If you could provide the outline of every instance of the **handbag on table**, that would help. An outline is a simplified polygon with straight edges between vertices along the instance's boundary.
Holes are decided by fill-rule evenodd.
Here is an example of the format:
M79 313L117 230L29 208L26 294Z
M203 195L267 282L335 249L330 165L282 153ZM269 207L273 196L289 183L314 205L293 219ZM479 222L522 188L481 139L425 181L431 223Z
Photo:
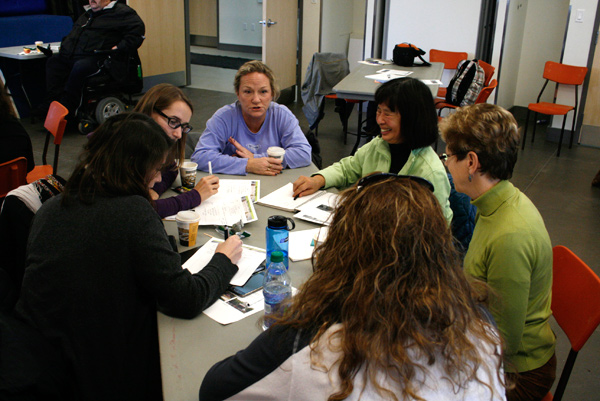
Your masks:
M421 57L427 53L416 46L412 44L404 42L406 43L397 44L393 50L393 60L394 64L401 66L409 67L416 66L430 66L432 65ZM421 64L414 64L414 60L417 56L422 62Z

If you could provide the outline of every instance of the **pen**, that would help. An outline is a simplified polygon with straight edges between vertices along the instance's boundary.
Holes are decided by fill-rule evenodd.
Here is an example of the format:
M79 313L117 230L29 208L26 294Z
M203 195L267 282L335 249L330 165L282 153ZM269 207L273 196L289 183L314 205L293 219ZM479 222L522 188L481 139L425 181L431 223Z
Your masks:
M212 175L212 165L211 161L208 162L209 174Z
M224 239L227 240L229 236L229 229L226 225L224 228Z
M297 195L293 198L294 201L298 199L299 198L299 194Z

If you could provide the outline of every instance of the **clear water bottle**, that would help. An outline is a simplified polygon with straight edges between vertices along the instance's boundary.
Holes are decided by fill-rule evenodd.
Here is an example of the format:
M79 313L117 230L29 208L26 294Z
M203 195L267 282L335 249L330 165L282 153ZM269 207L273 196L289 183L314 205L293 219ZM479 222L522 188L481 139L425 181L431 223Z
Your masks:
M289 232L295 228L295 223L293 219L278 215L268 217L268 224L266 230L266 250L267 254L266 261L266 266L270 265L272 252L279 251L283 254L283 263L288 270L289 266L288 252L289 248ZM288 222L291 223L291 227L288 226Z
M292 291L291 280L287 271L283 263L283 255L281 251L274 251L271 256L271 263L267 265L267 269L263 281L264 309L264 313L263 330L268 329L273 322L273 316L282 315L291 299Z

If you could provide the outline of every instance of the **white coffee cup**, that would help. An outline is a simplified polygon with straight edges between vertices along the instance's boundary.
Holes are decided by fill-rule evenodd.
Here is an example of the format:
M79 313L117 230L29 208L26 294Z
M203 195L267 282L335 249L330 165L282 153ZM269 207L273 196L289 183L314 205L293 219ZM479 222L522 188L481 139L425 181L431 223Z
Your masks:
M35 44L36 50L39 54L41 51L36 47L38 46L42 47L44 44L44 42L42 41L35 41Z
M195 185L196 174L197 168L197 163L191 162L184 162L180 168L180 174L182 186L189 189L193 189Z
M276 146L272 146L267 149L267 155L270 157L282 160L283 161L284 156L285 152L285 149Z
M200 215L193 211L187 210L189 211L181 211L176 215L176 219L178 230L180 244L183 246L192 247L195 245L197 237L199 220L200 220Z

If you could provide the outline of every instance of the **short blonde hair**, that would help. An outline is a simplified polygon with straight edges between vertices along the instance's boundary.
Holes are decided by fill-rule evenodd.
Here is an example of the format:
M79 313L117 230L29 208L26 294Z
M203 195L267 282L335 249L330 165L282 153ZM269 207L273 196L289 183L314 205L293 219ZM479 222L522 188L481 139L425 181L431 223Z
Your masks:
M253 60L247 62L240 67L235 76L234 81L234 86L236 94L238 94L241 82L242 77L251 73L261 73L265 75L269 80L270 85L273 96L273 100L275 100L279 97L280 91L275 79L273 71L265 64L258 60Z
M511 178L517 159L520 136L517 123L512 114L500 106L484 103L460 108L442 120L439 124L441 135L451 153L455 154L458 160L463 160L470 151L475 152L478 156L481 167L480 172L489 174L492 178L503 180Z

